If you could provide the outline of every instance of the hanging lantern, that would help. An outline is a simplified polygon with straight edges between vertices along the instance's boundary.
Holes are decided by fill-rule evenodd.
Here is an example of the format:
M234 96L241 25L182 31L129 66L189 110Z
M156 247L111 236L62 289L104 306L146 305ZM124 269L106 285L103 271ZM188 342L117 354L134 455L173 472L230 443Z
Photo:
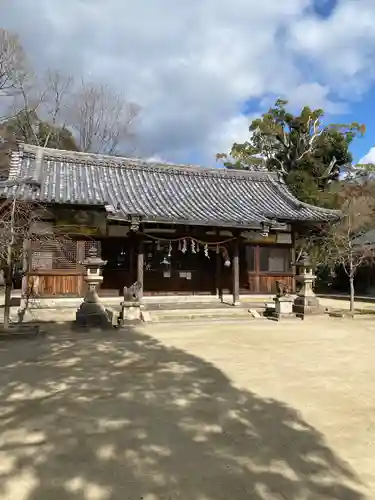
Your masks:
M223 248L223 252L224 264L225 267L229 267L231 266L231 262L230 261L228 252L226 248Z
M163 260L161 262L162 265L169 266L170 264L170 259L169 261L168 257L164 256Z
M262 222L261 225L261 236L266 238L267 237L268 237L270 229L270 224L266 222Z

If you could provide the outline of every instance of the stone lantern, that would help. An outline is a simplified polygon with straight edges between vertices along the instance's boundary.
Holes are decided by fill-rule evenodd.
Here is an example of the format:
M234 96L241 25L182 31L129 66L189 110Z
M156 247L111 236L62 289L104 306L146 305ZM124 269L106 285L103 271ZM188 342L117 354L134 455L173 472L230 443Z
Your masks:
M299 260L294 264L298 270L297 281L301 283L301 287L293 304L293 310L296 315L302 317L306 314L310 314L319 312L319 302L313 290L313 285L315 281L316 277L313 272L311 259L305 251Z
M101 269L108 262L103 260L98 256L96 247L91 247L88 253L88 257L81 263L85 267L86 273L84 279L87 284L87 288L83 303L77 311L75 324L78 326L97 327L111 327L105 308L101 303L96 290L103 280Z

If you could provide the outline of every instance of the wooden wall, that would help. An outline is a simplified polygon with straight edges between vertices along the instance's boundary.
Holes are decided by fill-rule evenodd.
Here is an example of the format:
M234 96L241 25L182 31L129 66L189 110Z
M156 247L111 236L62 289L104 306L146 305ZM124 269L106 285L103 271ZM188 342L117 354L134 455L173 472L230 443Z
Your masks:
M171 294L217 294L219 290L225 293L233 293L233 277L232 266L225 268L222 254L217 261L214 250L210 255L210 259L202 258L196 268L192 267L190 271L191 279L182 279L178 270L171 269L171 278L163 276L163 268L152 267L147 270L147 246L145 254L144 285L144 295ZM82 240L74 242L72 251L72 242L69 243L69 262L66 261L66 254L59 258L56 265L52 262L52 258L47 249L38 249L43 265L51 268L30 268L27 279L27 288L32 296L47 297L60 296L64 297L84 296L85 290L84 269L80 262L86 257L88 247L98 242L92 240L86 241ZM292 265L284 272L261 271L261 249L266 247L271 248L285 248L290 254L290 262L293 254L291 245L261 245L240 240L239 245L239 269L240 277L239 286L241 294L275 294L277 281L284 282L294 293L295 289L295 271ZM103 296L110 295L121 295L124 286L129 286L136 280L137 252L138 239L112 238L102 242L102 256L106 261L109 257L105 254L113 247L127 245L126 252L131 258L123 269L118 269L109 262L103 273L104 281L99 294ZM246 255L246 247L254 248L254 255L253 264L249 264ZM228 247L231 260L233 256L233 249Z
M28 270L27 275L22 284L22 292L24 296L35 297L79 297L85 294L84 268L81 263L87 255L88 248L93 245L98 246L96 242L92 240L81 240L75 241L70 239L66 241L36 241L34 245L31 243L28 249Z
M276 294L276 282L279 281L285 284L291 292L295 292L295 269L292 263L294 256L292 245L259 245L245 244L242 248L240 263L240 287L241 293L258 294ZM288 265L284 272L275 272L271 270L262 270L261 261L261 254L263 250L274 249L282 249L285 255ZM250 269L245 257L246 251L246 246L251 246L253 253L253 265Z
M286 284L291 291L295 292L295 280L294 276L285 274L281 275L269 275L271 274L263 275L255 275L249 274L248 283L249 288L248 291L250 293L269 294L273 294L272 295L276 293L276 282L280 281Z
M32 296L49 297L55 296L70 297L75 297L84 295L84 286L83 273L78 271L66 270L63 271L55 270L48 273L38 272L34 273L30 272L28 276L28 289Z

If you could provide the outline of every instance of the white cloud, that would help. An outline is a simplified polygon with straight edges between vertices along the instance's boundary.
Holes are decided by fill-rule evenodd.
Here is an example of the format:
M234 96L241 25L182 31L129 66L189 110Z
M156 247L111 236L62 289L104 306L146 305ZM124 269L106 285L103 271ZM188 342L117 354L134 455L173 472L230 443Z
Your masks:
M375 164L375 147L372 147L366 154L363 158L360 159L359 164L363 164L361 165L368 164Z
M215 128L208 138L207 145L207 149L210 155L214 158L217 153L228 153L231 145L236 142L239 143L245 142L249 137L249 129L250 121L256 116L246 117L243 115L235 115Z
M261 2L253 0L192 0L183 3L172 0L138 0L132 3L121 0L39 0L2 0L0 11L3 26L13 28L21 34L25 45L35 62L41 66L62 66L74 73L88 75L112 85L143 106L143 113L139 125L139 141L146 157L155 156L178 162L192 160L214 165L214 153L228 150L234 140L239 141L247 137L248 120L240 112L245 101L272 103L277 96L287 97L295 107L306 104L324 108L331 113L340 112L349 87L361 90L374 78L375 36L375 2L371 0L341 0L330 18L324 19L314 15L311 6L313 0L269 0ZM340 93L339 103L333 98L336 91Z
M323 19L316 16L305 16L299 23L295 23L291 28L290 47L305 58L310 58L324 73L329 82L339 91L362 92L375 76L374 64L375 60L375 4L373 0L340 0L329 18Z

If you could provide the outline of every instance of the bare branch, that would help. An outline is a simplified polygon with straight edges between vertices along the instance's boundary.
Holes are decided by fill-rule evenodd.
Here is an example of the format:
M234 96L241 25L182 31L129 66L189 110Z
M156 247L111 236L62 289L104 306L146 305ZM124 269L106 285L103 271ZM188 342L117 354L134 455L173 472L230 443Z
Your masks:
M64 268L68 262L67 257L64 252L66 245L67 237L56 235L54 231L50 227L46 228L43 221L48 216L48 212L46 208L38 205L34 202L30 203L17 198L17 191L23 185L22 181L16 188L13 198L5 200L0 204L0 265L5 274L4 329L8 328L10 321L10 309L11 295L13 280L17 263L23 263L23 272L28 273L30 262L29 255L25 255L27 248L24 242L28 242L28 247L32 246L38 249L42 259L44 254L44 261L47 252L47 259L52 263L57 260L61 260ZM25 269L25 263L27 263L27 269Z
M73 83L73 78L63 74L59 71L48 70L46 75L45 82L44 108L42 114L50 126L49 130L45 137L41 138L43 147L47 147L52 134L59 127L61 129L67 124L62 122L63 115L67 108L71 90Z
M298 156L296 160L299 161L314 149L315 143L318 137L324 132L324 128L319 129L320 125L320 118L315 119L312 125L312 132L311 129L311 116L308 121L308 126L307 128L309 137L307 141L306 138L302 138L303 146L304 151Z
M321 229L319 246L320 250L320 263L332 267L341 266L348 277L350 285L351 303L350 307L353 312L354 306L354 279L358 269L366 263L371 263L375 261L375 245L360 244L358 238L374 227L375 221L375 210L374 198L370 192L358 191L355 186L349 185L344 193L344 200L341 207L342 213L342 219Z
M138 115L140 110L139 106L133 103L128 102L106 86L99 86L82 82L81 87L76 91L69 110L68 118L68 122L77 134L80 150L88 152L93 152L109 154L116 154L120 147L124 147L124 143L132 140L133 134L133 126L135 119Z
M11 116L3 125L0 131L3 143L7 143L9 149L14 149L17 140L45 147L61 147L60 143L68 149L77 149L72 135L69 143L69 136L70 132L66 129L62 119L70 97L70 91L73 81L71 77L64 75L58 71L49 70L41 79L27 78L19 81L18 94L14 96L13 105Z
M7 96L12 95L18 91L18 82L25 77L26 67L26 58L21 44L17 35L13 34L6 30L0 28L0 96Z

